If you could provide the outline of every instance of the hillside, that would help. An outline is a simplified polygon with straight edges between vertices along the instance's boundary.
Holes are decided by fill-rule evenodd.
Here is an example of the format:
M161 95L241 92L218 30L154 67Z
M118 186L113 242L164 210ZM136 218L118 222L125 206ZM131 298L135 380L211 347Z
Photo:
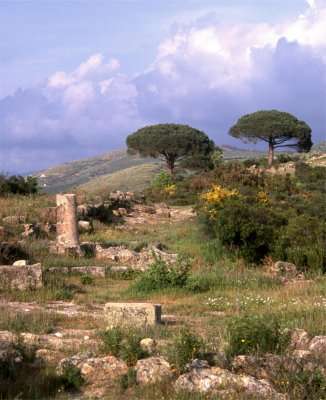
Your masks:
M133 166L145 164L155 163L156 161L152 159L147 159L136 156L129 156L125 150L117 150L103 154L99 156L65 163L39 172L35 174L44 190L49 193L53 193L61 191L65 191L69 189L83 184L93 180L95 178L107 175Z
M149 180L149 174L151 177L156 170L158 161L150 158L143 158L136 156L131 156L127 154L126 150L120 149L103 154L98 156L65 163L39 172L35 174L44 190L49 193L54 193L68 190L74 187L81 186L82 190L94 189L98 185L108 184L114 188L119 187L125 190L141 190ZM241 149L229 146L222 146L225 160L254 158L262 156L266 154L258 151ZM130 173L136 178L136 181L130 179ZM132 167L139 167L133 171ZM140 166L144 165L144 171ZM149 168L152 163L153 168ZM124 174L120 172L126 170ZM144 181L140 180L144 177ZM121 183L118 179L122 179Z
M120 149L103 154L98 156L65 163L39 172L35 174L44 190L49 193L54 193L62 191L66 191L78 187L78 189L94 192L101 191L107 186L112 190L118 189L135 191L141 190L147 185L151 178L158 170L159 161L149 158L128 155L125 149ZM224 160L241 160L264 157L266 153L262 151L243 149L227 145L222 145ZM320 159L317 156L324 152L325 146L325 141L314 146L311 154L318 158L313 160L312 165L324 165L324 158Z
M90 193L93 195L99 194L103 194L107 192L119 190L126 191L140 191L149 185L154 175L159 172L160 164L156 163L144 163L144 164L132 166L107 175L103 175L93 179L86 183L81 185L77 189L80 191Z

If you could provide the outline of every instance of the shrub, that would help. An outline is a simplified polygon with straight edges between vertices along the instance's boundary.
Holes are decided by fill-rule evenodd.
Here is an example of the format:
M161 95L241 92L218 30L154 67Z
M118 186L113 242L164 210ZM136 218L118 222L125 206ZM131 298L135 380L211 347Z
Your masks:
M129 368L127 373L121 376L120 381L120 387L122 390L123 391L127 390L130 387L135 386L137 382L136 379L136 372L134 368Z
M271 251L276 235L276 231L285 221L268 207L262 204L251 204L239 199L229 199L224 202L222 207L217 210L217 217L208 222L214 234L221 242L225 246L231 250L238 249L239 255L249 262L260 262Z
M233 319L229 324L228 328L229 340L229 344L227 352L230 357L238 355L273 352L271 353L279 353L283 351L288 343L289 339L288 334L283 333L278 322L274 317L268 316L246 316Z
M17 175L10 176L0 175L0 196L11 194L16 194L25 195L36 194L38 191L38 185L37 178L29 176L25 178L25 177Z
M156 175L155 176L152 181L151 184L152 188L157 189L164 189L164 188L173 184L173 180L171 174L170 174L165 171L162 171Z
M152 291L157 290L168 288L181 288L186 286L187 281L189 274L190 265L187 259L182 259L180 258L176 264L172 266L168 266L163 260L158 259L150 266L148 270L141 275L132 287L132 290L143 293L147 293Z
M62 381L63 385L66 390L74 390L78 391L83 384L84 380L79 369L79 368L76 367L71 365L66 365L63 369L61 376Z
M129 330L123 330L117 327L115 327L105 331L101 335L103 346L103 351L113 355L122 359L126 362L128 366L132 366L136 363L138 359L146 357L147 353L141 348L140 343L142 337L137 331Z
M198 357L203 346L203 343L201 339L191 333L190 333L188 329L182 329L178 335L175 338L170 350L169 359L170 361L179 372L183 372L187 364L192 360Z
M273 254L275 258L292 262L303 270L308 270L324 272L326 271L326 228L324 222L316 218L305 215L300 215L300 216L290 219L288 224L280 231L278 238L273 248Z
M208 291L211 287L212 283L211 276L209 275L191 275L187 281L186 288L189 291L195 293L200 293Z
M101 334L101 337L103 345L103 349L104 351L113 355L117 357L119 354L123 337L123 333L121 329L119 328L113 328L107 330Z
M140 345L140 342L142 338L137 332L132 331L128 331L128 332L122 340L120 349L119 353L119 357L126 362L128 366L135 365L138 359L144 358L148 356L147 352L142 349Z
M94 280L92 276L88 275L82 275L80 279L81 279L81 283L84 285L92 285L94 282Z

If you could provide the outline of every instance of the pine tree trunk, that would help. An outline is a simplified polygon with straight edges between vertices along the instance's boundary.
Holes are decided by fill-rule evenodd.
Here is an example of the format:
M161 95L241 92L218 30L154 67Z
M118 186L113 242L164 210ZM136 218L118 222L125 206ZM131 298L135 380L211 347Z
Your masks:
M274 144L271 142L269 142L268 157L268 167L271 167L273 163L274 157Z
M168 159L167 160L167 166L170 172L171 177L174 177L175 173L175 163L174 159L170 158Z

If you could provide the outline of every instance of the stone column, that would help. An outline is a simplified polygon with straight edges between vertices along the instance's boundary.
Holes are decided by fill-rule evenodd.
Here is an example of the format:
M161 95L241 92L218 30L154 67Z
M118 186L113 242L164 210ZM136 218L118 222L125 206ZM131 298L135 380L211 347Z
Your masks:
M65 254L80 255L81 253L79 239L77 217L77 209L76 194L57 194L56 198L57 210L57 250L59 254Z

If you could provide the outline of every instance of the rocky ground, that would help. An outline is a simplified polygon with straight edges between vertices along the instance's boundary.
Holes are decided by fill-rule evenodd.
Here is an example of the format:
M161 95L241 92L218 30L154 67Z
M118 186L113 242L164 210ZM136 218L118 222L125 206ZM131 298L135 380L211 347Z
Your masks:
M155 399L205 399L263 399L314 400L315 392L304 391L301 382L295 387L295 376L310 387L318 386L318 399L325 399L322 386L326 380L325 280L306 277L297 271L292 263L267 263L260 271L248 270L239 262L226 260L217 268L202 256L207 244L202 239L194 221L196 217L191 207L167 207L164 203L150 206L137 202L131 206L118 207L114 210L115 226L107 225L89 216L91 205L83 204L79 207L81 237L84 247L92 250L92 255L81 260L68 256L49 256L54 233L51 219L31 222L27 216L8 215L3 218L3 231L16 231L26 248L41 261L41 274L24 274L24 269L31 269L30 261L17 263L9 272L11 281L19 282L10 287L4 281L9 266L3 267L0 297L0 368L8 368L8 380L0 383L0 390L5 393L4 385L15 385L14 377L10 382L11 371L25 369L36 376L42 371L50 371L48 376L64 377L53 390L43 392L44 398L70 399ZM267 315L271 310L282 317L290 340L281 353L227 354L228 338L225 328L229 320L235 315L258 314ZM102 337L108 325L104 304L111 301L159 303L164 308L160 323L153 326L145 326L137 330L137 345L133 344L127 357L108 350ZM208 291L175 289L143 294L129 290L133 283L157 258L173 266L180 254L185 254L191 259L196 276L217 274L216 283ZM207 345L181 368L172 359L171 352L175 351L175 338L184 327L204 340ZM12 389L7 391L8 398L28 398L24 388ZM12 243L4 233L6 243Z

